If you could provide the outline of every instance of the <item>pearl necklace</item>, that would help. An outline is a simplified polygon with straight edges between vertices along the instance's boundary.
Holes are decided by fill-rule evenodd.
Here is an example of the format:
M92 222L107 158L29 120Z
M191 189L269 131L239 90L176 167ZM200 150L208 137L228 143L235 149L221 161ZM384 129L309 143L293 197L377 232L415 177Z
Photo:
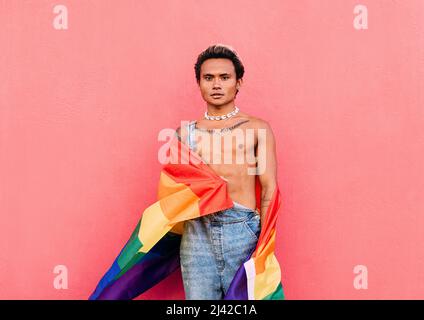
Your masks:
M222 120L230 118L239 112L239 109L236 105L235 108L232 112L227 113L229 114L218 116L209 116L207 112L208 111L205 111L204 118L208 120Z

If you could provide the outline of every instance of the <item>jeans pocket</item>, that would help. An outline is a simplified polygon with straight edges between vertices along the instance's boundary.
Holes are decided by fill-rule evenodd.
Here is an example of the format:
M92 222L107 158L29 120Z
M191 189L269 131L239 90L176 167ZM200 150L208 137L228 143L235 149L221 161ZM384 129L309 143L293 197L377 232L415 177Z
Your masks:
M260 216L259 214L255 214L254 216L247 220L242 223L245 225L245 226L250 235L256 240L258 240L260 233L261 229L260 222Z

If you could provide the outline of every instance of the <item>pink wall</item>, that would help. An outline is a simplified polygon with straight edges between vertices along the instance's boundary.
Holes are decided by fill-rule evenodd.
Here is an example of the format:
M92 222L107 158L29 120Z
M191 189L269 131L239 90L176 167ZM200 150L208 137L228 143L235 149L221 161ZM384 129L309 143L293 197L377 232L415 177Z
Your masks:
M196 86L193 67L197 54L211 44L218 42L232 44L240 54L246 67L244 86L236 100L240 109L269 121L276 135L279 166L279 181L283 201L278 224L278 243L277 250L287 299L424 299L424 216L424 108L424 2L420 0L397 1L369 0L360 2L347 0L237 1L175 0L171 1L51 0L14 1L0 0L0 253L0 299L86 299L127 240L145 206L154 202L160 167L157 157L159 131L164 128L177 128L180 119L195 119L206 109ZM179 271L139 298L144 299L184 299L181 276ZM368 30L356 30L353 26L354 8L359 3L368 8ZM54 8L59 3L68 8L68 30L53 29ZM353 286L355 265L365 265L368 270L368 288L358 290ZM68 289L54 289L55 265L66 265L68 272Z

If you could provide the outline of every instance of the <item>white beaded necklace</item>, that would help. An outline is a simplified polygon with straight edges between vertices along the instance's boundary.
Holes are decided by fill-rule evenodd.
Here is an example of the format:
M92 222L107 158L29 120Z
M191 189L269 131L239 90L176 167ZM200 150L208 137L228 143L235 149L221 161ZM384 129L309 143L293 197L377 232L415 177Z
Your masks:
M231 112L225 115L215 116L209 116L207 112L208 111L205 111L204 118L208 120L222 120L230 118L237 114L239 112L239 108L236 106L235 105L235 109Z

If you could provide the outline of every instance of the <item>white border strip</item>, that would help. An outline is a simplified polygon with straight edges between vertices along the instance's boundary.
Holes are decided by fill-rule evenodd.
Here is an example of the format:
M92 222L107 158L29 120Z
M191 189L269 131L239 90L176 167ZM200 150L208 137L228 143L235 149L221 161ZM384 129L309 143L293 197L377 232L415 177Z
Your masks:
M244 263L245 272L246 272L247 281L248 299L251 300L255 300L254 295L254 288L256 273L254 261L251 257L247 262Z

